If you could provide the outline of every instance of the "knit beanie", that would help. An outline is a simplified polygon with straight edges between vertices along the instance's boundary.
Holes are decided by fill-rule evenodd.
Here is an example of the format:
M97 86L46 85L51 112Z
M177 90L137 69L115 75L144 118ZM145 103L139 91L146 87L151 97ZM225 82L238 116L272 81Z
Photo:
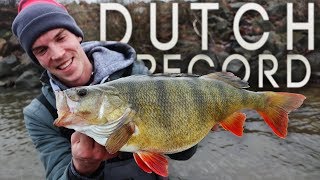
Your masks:
M76 35L83 38L83 32L78 26L73 18L69 14L63 5L53 0L21 0L18 7L18 14L14 20L12 26L12 31L17 37L22 47L26 52L33 62L39 65L39 63L32 51L32 46L38 37L50 30L58 28L64 28Z

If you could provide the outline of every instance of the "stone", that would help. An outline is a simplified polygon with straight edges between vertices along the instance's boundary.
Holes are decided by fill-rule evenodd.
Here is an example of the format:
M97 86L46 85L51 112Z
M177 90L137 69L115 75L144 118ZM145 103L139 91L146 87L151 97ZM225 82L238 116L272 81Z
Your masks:
M6 40L2 38L0 38L0 55L3 55L4 51L5 53L6 45Z
M12 71L13 68L19 64L19 62L17 60L16 56L12 55L5 57L0 61L0 78L8 76L12 76L16 73Z
M20 58L21 65L22 64L27 65L33 62L31 60L30 57L26 54L28 53L23 53Z
M9 40L10 45L13 46L20 46L20 44L16 36L12 35Z
M39 79L39 75L33 71L31 70L29 70L24 72L16 79L15 83L15 87L18 88L32 89L41 86L41 83Z

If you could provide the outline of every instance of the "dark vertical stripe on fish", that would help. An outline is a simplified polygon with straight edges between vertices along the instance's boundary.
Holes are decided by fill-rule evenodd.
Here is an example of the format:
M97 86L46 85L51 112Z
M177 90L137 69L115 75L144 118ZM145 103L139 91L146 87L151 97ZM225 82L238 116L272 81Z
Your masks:
M211 105L206 102L204 95L205 95L203 91L200 89L202 89L201 84L202 84L200 80L198 78L194 80L189 80L187 83L190 89L191 89L192 97L192 101L195 105L192 107L198 108L196 109L198 110L193 112L198 114L196 114L196 117L198 121L199 119L199 123L203 124L206 122L200 121L201 119L202 120L208 116L208 110L207 106L209 105ZM202 127L204 126L200 126L198 127ZM208 107L211 108L213 107Z
M226 109L228 108L224 105L227 104L223 102L227 101L224 99L228 97L227 95L228 91L226 90L224 85L222 84L225 83L221 81L217 81L217 83L215 85L217 90L217 94L216 97L218 101L217 100L217 104L218 105L214 106L218 108L214 111L219 113L218 116L220 116L223 112L224 110L225 109ZM221 108L225 108L223 109Z
M137 98L136 94L138 90L138 88L142 85L139 83L135 83L131 82L128 84L130 84L129 86L125 86L123 87L127 87L128 97L129 102L132 106L133 109L137 110L138 107L136 106L138 102L137 103Z
M250 104L248 103L249 101L249 96L248 92L244 90L245 91L239 91L239 93L241 97L241 104Z
M157 102L161 108L159 108L160 110L159 115L157 116L162 117L163 122L159 123L165 127L163 128L170 128L171 124L171 122L167 120L171 117L171 113L173 110L172 103L168 103L170 102L168 96L169 92L167 91L170 90L166 88L170 82L168 81L155 81L153 86L157 87L155 89L157 96L159 97L155 97L157 101Z

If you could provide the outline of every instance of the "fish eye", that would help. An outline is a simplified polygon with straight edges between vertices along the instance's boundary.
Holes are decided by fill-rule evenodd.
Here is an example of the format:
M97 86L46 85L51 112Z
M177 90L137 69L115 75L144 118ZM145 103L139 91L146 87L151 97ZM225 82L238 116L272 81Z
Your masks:
M80 89L78 90L77 91L77 95L81 97L82 97L86 96L88 92L87 93L87 89Z

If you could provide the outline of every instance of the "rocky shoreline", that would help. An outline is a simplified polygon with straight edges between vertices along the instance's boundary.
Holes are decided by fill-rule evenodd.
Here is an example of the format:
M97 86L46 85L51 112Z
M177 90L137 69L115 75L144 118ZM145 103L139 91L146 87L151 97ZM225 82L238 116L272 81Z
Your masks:
M201 38L195 31L195 29L200 29L201 11L195 11L190 9L190 3L184 2L179 3L179 40L177 45L171 50L164 52L158 50L154 48L150 40L150 24L149 20L150 14L150 3L146 3L142 2L125 5L131 15L133 23L133 31L129 44L133 46L139 54L152 54L155 58L157 62L157 68L156 73L163 72L163 54L182 54L181 61L177 64L172 65L179 66L183 74L187 72L188 63L197 54L205 54L211 58L215 64L214 69L209 67L205 62L199 62L194 68L194 72L201 74L205 74L209 72L221 70L221 65L226 58L232 54L241 54L248 59L252 74L249 83L257 84L258 54L273 54L277 59L279 63L279 67L275 79L281 84L286 84L286 55L291 53L294 54L301 54L307 58L312 68L312 73L311 78L308 84L319 83L320 71L320 54L317 50L311 51L307 50L307 33L298 31L295 35L295 50L288 52L286 49L286 28L286 15L285 13L286 3L279 3L267 1L261 2L270 16L270 22L263 22L258 13L248 13L241 23L240 30L246 40L258 38L265 30L270 31L270 37L265 46L255 51L249 51L242 48L235 41L233 36L232 23L235 13L243 4L230 0L219 4L219 9L208 16L209 42L209 49L206 51L201 51ZM11 28L11 24L17 13L16 7L2 6L0 10L0 23L0 88L36 88L40 86L39 77L42 71L41 69L32 64L20 46L16 38L12 35ZM100 33L100 8L99 4L88 4L84 2L80 2L80 4L72 3L66 5L67 9L76 20L85 33L85 41L98 40ZM160 41L167 42L171 37L171 3L157 2L157 23L163 27L157 32ZM107 26L108 37L112 37L112 40L117 40L122 37L125 27L125 23L123 17L115 12L110 12L106 23L113 26ZM320 45L320 18L319 11L315 11L315 49L319 49ZM293 66L293 80L301 80L305 73L304 67L300 64ZM303 21L307 17L306 4L294 4L302 7L300 11L294 11L294 15ZM235 64L230 67L236 75L243 76L243 65ZM320 5L315 3L315 9L320 8ZM265 68L268 69L267 63Z

